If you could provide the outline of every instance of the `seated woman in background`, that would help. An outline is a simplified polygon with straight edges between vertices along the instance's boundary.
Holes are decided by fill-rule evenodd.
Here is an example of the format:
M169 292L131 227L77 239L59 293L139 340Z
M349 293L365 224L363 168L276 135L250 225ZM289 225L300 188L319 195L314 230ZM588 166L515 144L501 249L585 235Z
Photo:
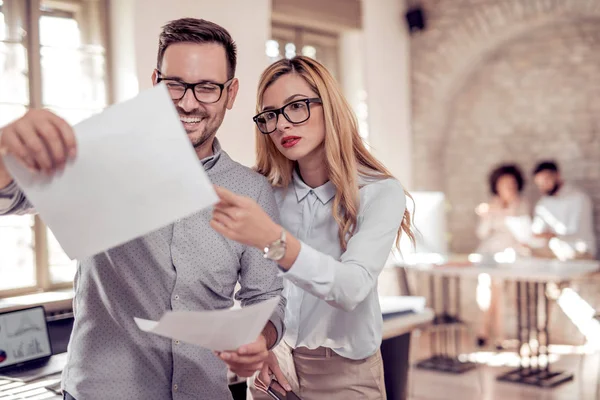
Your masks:
M480 243L476 252L483 255L491 255L503 252L509 248L517 251L523 246L513 235L506 224L506 217L529 216L529 206L527 201L522 198L521 194L524 187L524 178L518 166L511 164L507 164L494 168L489 177L489 185L492 198L489 204L481 204L476 211L480 218L477 233ZM493 329L496 341L499 346L502 339L502 301L500 297L502 292L502 282L498 281L492 282L488 274L479 274L477 293L487 292L490 294L489 307L485 313L479 334L478 343L481 346L485 345Z

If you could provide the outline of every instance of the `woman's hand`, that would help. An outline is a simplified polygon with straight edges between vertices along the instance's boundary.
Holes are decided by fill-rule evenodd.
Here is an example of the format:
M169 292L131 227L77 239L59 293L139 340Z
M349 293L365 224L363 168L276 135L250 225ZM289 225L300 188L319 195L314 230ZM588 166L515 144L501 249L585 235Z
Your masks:
M287 391L291 391L292 389L288 381L281 370L276 356L272 351L269 351L269 355L265 361L261 370L255 381L255 386L257 389L266 391L270 385L272 378L278 381L281 386Z
M211 227L227 238L246 245L262 249L279 239L281 235L282 227L273 222L269 216L253 199L235 194L228 190L215 185L216 192L221 201L214 208L213 217L210 223Z

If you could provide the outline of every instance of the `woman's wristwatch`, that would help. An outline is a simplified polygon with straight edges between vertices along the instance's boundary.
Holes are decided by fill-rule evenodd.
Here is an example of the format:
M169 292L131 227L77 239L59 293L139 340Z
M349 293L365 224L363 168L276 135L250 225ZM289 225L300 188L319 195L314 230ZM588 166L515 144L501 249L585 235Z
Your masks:
M269 259L275 261L279 261L284 257L286 250L287 245L286 240L286 231L282 227L281 237L269 245L264 248L263 253L264 258Z

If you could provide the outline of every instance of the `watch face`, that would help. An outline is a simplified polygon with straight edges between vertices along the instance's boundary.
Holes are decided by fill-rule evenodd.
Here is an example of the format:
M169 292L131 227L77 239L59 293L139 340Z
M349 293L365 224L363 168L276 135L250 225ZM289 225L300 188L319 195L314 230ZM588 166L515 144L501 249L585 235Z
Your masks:
M266 255L267 258L276 261L280 260L285 254L285 245L282 243L276 243L271 246L268 251Z

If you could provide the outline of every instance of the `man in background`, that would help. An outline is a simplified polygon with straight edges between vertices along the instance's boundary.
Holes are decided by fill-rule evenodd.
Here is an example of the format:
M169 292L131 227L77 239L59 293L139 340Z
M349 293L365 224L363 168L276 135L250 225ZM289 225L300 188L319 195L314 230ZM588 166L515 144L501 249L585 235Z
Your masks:
M262 252L226 239L211 228L212 210L204 210L149 234L79 262L74 285L74 326L69 344L67 365L63 373L63 387L66 399L194 400L198 399L215 400L231 399L227 378L227 365L209 350L143 332L134 323L133 316L157 320L167 311L226 309L232 307L236 283L241 283L236 298L245 306L279 296L283 286L275 263L264 258ZM235 76L237 47L225 29L209 21L187 18L169 22L160 34L157 65L152 74L153 85L164 81L191 143L212 182L256 200L274 220L278 218L277 205L270 185L263 176L233 161L221 148L215 136L228 109L233 108L239 84ZM77 147L73 130L64 120L46 110L31 110L25 116L3 128L0 134L0 154L8 153L30 169L51 175L61 170L69 158L76 157ZM282 337L285 300L280 297L280 304L256 342L222 355L233 372L244 378L261 369L269 351ZM0 156L0 215L25 213L31 206L4 166ZM114 192L105 196L118 196L118 187ZM245 329L232 325L229 329Z
M585 258L592 258L596 256L597 250L594 229L592 203L588 195L563 180L557 163L553 161L544 161L539 163L533 171L534 181L542 195L534 210L533 232L536 237L545 239L551 251L560 259Z

